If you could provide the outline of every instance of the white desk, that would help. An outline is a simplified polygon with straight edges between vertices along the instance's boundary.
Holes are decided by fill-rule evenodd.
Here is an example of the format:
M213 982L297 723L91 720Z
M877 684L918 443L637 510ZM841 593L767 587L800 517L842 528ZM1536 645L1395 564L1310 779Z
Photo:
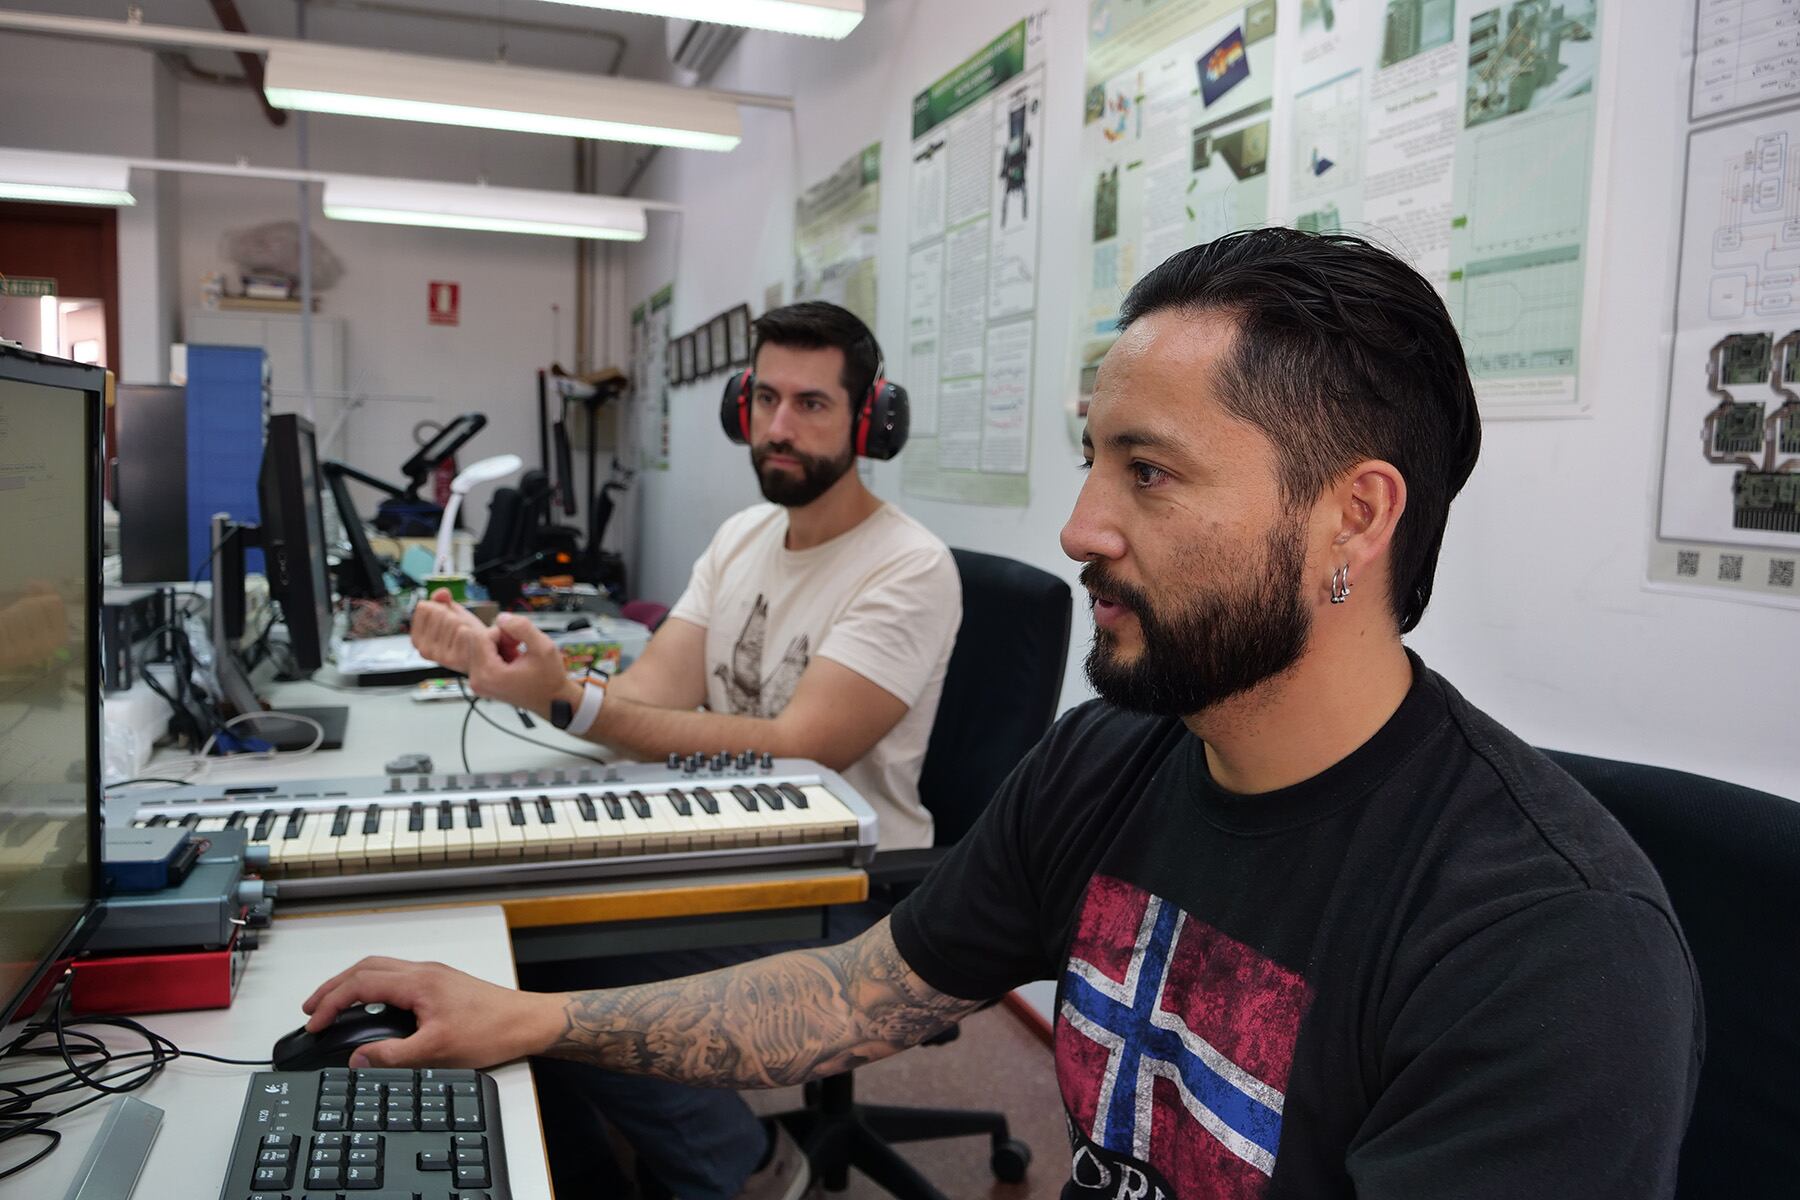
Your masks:
M352 708L342 749L274 760L218 758L209 763L204 778L210 782L249 782L280 778L316 778L383 775L386 762L401 754L416 752L430 754L437 772L461 772L460 735L468 706L460 701L413 701L413 688L339 688L308 681L275 683L265 689L265 697L274 708L345 706ZM467 747L471 771L479 772L576 766L584 764L581 753L611 760L618 757L606 749L557 730L546 720L534 718L535 729L526 729L511 708L485 701L479 711L510 731L559 749L538 747L498 731L476 715L469 718ZM163 746L139 773L145 777L168 773L158 765L189 758L187 751Z
M268 1055L275 1040L305 1020L298 1006L316 985L368 953L414 958L427 946L432 956L484 979L512 987L516 982L504 914L497 906L277 921L252 956L230 1009L139 1017L139 1021L184 1048L249 1060ZM165 1110L164 1120L132 1200L213 1200L219 1193L252 1069L183 1058L167 1066L153 1081L130 1095ZM528 1066L517 1062L491 1071L499 1090L505 1151L515 1200L546 1200L551 1194L535 1094ZM103 1100L59 1122L64 1142L48 1159L0 1185L3 1200L60 1200L112 1102ZM41 1149L40 1139L22 1138L0 1149L0 1170ZM138 1049L142 1040L108 1030L107 1042L121 1049ZM46 1060L26 1060L29 1074L42 1073Z

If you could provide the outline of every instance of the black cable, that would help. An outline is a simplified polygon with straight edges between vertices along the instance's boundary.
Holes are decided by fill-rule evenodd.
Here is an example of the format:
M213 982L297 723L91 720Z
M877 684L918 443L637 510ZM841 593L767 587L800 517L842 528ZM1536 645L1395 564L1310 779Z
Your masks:
M489 725L502 733L537 747L559 753L564 753L593 762L599 765L609 765L605 759L568 748L528 737L509 729L495 721L484 712L480 711L477 706L481 698L473 695L469 692L466 683L466 677L458 676L458 685L464 696L469 702L469 711L483 720ZM469 770L465 761L465 771Z
M99 1015L70 1019L67 1012L72 986L72 971L56 985L49 1019L34 1022L0 1050L0 1059L38 1057L59 1059L62 1068L31 1077L11 1079L0 1084L0 1144L26 1135L45 1139L49 1143L34 1155L0 1172L0 1181L12 1177L43 1160L60 1146L61 1134L48 1124L103 1099L143 1087L170 1062L185 1056L228 1065L269 1066L270 1060L244 1060L185 1050L131 1018ZM98 1026L121 1029L144 1038L147 1049L135 1051L115 1051L82 1026ZM94 1093L63 1108L51 1109L40 1107L51 1098L85 1090ZM55 1045L33 1044L48 1035Z

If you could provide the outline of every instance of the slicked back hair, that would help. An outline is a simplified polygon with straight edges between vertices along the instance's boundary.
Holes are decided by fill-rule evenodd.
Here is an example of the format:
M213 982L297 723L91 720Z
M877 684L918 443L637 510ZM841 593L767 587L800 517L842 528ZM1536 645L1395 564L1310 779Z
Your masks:
M1361 460L1384 460L1394 465L1407 482L1407 503L1390 547L1391 605L1401 633L1414 629L1429 602L1449 506L1470 475L1480 447L1480 421L1459 335L1432 285L1401 259L1361 238L1340 234L1308 234L1285 227L1241 231L1177 253L1140 280L1121 307L1120 328L1158 311L1227 314L1236 324L1234 347L1217 380L1223 405L1231 414L1263 430L1275 447L1283 496L1290 505L1307 506Z
M765 344L804 350L838 348L845 354L841 382L853 407L859 405L875 380L880 360L879 347L872 333L861 319L843 307L825 301L804 301L769 310L753 322L754 342L752 362Z

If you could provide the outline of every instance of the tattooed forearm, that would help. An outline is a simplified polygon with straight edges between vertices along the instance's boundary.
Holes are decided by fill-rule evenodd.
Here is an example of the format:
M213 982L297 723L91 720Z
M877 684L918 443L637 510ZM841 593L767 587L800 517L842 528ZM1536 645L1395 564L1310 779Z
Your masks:
M619 989L569 993L565 998L565 1032L547 1054L617 1070L704 1085L744 1088L784 1086L839 1072L912 1046L955 1022L981 1003L940 994L922 981L901 959L885 920L855 940L839 946L788 953L689 978Z

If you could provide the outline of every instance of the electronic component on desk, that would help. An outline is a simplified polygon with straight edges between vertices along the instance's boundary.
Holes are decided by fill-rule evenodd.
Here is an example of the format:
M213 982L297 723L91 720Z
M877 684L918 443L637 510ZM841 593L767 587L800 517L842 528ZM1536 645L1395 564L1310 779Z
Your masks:
M230 944L240 924L266 925L273 906L276 886L246 873L247 866L268 863L267 845L248 845L257 823L245 822L244 826L210 831L191 838L198 845L189 868L162 890L108 895L102 902L100 923L87 943L91 953L114 953L155 949L220 949ZM158 829L136 829L127 831L109 831L106 844L109 854L115 846L135 855L142 847L129 836L134 833L158 833Z
M179 827L140 828L106 829L103 851L105 880L108 891L113 894L157 891L181 884L202 852L203 843Z
M361 894L798 863L864 864L876 850L877 822L872 808L841 776L809 760L722 753L684 757L677 766L637 763L566 770L297 781L256 797L254 809L219 785L161 790L139 802L134 821L140 825L186 824L200 834L224 827L249 829L251 845L268 847L270 877L279 879L284 898Z
M250 1079L220 1199L290 1195L361 1195L381 1198L426 1196L511 1200L497 1088L491 1077L473 1070L328 1068L315 1071L256 1072Z

